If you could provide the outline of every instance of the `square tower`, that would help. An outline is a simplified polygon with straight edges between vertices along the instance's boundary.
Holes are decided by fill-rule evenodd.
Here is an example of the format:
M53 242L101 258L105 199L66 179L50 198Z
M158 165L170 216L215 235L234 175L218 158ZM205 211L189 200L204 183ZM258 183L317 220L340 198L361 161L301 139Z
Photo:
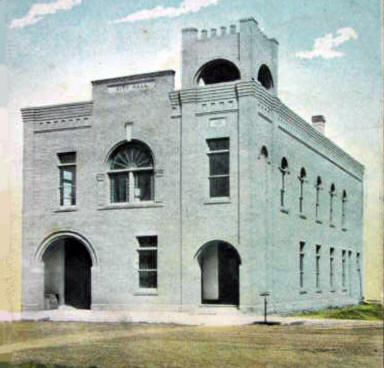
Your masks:
M278 77L278 43L275 39L267 37L260 29L257 22L254 18L241 19L238 32L235 25L231 25L228 31L226 27L221 27L219 34L216 29L211 29L210 34L205 29L200 32L195 28L185 28L182 32L182 88L186 89L198 86L239 80L244 81L257 80L273 94L277 95Z

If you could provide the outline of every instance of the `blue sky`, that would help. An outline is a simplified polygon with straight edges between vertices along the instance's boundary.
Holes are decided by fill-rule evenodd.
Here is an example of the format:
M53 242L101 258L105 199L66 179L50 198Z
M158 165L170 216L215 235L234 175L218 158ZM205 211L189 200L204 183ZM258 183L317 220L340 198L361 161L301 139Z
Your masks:
M7 60L0 51L0 63L7 65L10 83L9 96L9 117L15 148L14 160L20 162L21 136L20 107L91 99L90 80L170 68L179 71L180 32L183 27L210 28L237 23L240 18L254 16L267 35L279 40L279 98L308 121L313 114L325 114L327 121L327 135L343 148L366 165L368 212L372 217L378 213L379 171L381 161L381 47L380 0L317 0L164 0L115 1L107 0L18 0L7 2ZM297 53L313 50L315 40L320 38L336 44L337 56L328 58L324 55L310 58L300 58ZM166 16L141 20L143 8L148 10L145 14L154 16L161 13ZM320 46L327 48L327 43L320 40ZM348 28L344 35L336 31ZM116 23L123 18L130 21Z

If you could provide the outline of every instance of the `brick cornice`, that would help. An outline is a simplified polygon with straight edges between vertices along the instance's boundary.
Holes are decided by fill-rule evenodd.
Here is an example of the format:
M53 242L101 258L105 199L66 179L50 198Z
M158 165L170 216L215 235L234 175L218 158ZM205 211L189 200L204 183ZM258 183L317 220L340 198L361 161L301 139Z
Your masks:
M305 141L307 145L312 146L323 155L344 168L360 180L363 180L364 170L364 166L326 137L315 129L311 124L307 122L289 108L278 98L267 91L259 82L253 81L241 81L237 82L231 82L188 89L184 89L170 93L170 100L173 107L179 106L180 101L184 104L216 100L223 100L231 98L236 98L251 97L255 98L260 109L267 114L270 119L301 141Z

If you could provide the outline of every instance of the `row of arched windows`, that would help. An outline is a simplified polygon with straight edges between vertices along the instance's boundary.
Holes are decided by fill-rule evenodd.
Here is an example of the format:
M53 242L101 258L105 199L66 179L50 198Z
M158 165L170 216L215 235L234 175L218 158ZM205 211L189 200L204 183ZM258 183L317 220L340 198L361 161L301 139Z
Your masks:
M308 181L306 171L303 166L300 170L298 177L299 186L298 197L298 209L300 214L304 213L305 194L304 189L305 186ZM281 173L281 207L285 207L286 189L286 176L289 172L288 160L283 156L279 169ZM322 180L321 176L317 176L315 184L315 217L318 221L320 216L321 196L321 192L323 189ZM335 219L334 212L336 193L336 187L334 183L332 183L329 188L328 194L329 198L329 222L331 226L334 226L334 221ZM341 224L342 228L345 228L347 191L343 189L341 199Z
M289 170L288 160L283 156L280 163L279 169L281 177L280 192L280 205L282 209L286 209L287 205L286 203L287 199L287 175L290 173ZM297 205L299 214L304 215L305 204L307 200L305 193L306 193L305 188L308 182L306 169L302 167L299 172L298 178L298 188ZM315 190L315 209L314 207L316 221L320 222L321 215L320 210L321 206L323 205L321 199L321 193L324 188L321 176L317 176L316 180L314 184ZM335 226L335 203L337 195L336 194L336 187L334 183L329 186L329 190L327 194L329 199L329 214L328 212L330 226ZM341 226L344 230L346 226L346 213L347 191L343 189L341 197ZM268 151L265 145L263 146L260 153L260 157L268 158Z

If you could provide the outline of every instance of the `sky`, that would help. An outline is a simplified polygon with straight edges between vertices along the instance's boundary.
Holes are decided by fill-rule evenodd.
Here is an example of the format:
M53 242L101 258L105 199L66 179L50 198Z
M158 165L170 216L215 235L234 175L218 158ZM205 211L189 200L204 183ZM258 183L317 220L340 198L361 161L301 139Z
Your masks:
M91 80L165 69L175 69L179 78L181 29L187 27L211 29L238 23L241 18L254 17L267 36L276 38L279 42L279 98L308 122L312 115L323 114L326 118L326 135L366 166L366 216L365 241L371 249L379 240L380 225L379 216L379 193L382 163L381 94L382 83L381 66L381 17L379 0L165 0L16 0L0 0L0 4L6 4L5 32L0 33L0 40L8 46L0 52L0 78L8 77L9 83L2 83L0 90L0 113L8 107L8 124L2 124L1 135L9 134L11 143L12 184L16 194L20 198L22 134L20 107L91 100ZM0 181L0 191L5 184Z

